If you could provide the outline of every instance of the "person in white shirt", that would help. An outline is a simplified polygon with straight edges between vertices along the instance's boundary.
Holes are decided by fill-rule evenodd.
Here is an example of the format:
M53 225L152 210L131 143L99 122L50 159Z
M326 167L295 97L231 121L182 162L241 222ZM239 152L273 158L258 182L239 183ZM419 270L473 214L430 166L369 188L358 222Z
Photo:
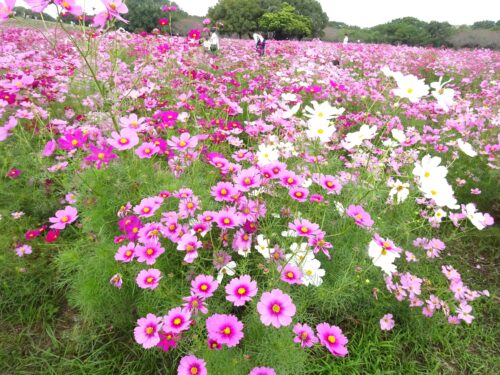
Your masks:
M346 33L343 40L343 44L346 45L348 44L348 39L349 39L347 34Z
M253 33L253 38L256 44L256 51L262 56L265 52L266 41L263 36L257 33Z

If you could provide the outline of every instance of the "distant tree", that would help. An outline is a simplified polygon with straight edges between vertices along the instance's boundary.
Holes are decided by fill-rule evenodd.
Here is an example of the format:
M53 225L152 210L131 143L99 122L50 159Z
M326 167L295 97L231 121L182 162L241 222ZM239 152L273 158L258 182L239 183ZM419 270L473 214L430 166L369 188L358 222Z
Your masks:
M168 18L168 14L162 11L161 7L166 4L164 0L128 0L126 3L129 11L124 18L130 21L122 26L129 31L147 31L149 32L158 27L158 22L160 18ZM171 13L172 22L176 22L180 19L187 17L188 14L180 9L178 5L174 2L169 4L177 6L177 11Z
M315 37L319 37L323 36L323 32L324 28L328 25L329 19L327 15L323 10L321 4L316 0L286 0L286 4L287 3L293 6L298 14L305 16L309 18L311 22L311 36Z
M312 34L312 27L310 18L297 13L294 7L287 3L283 3L280 9L273 12L265 13L261 18L259 22L260 28L269 32L273 32L276 39L298 38L299 40Z
M495 21L483 20L485 21L479 21L472 24L472 29L494 29L499 22L498 20L496 24Z
M223 33L236 34L241 38L244 35L254 32L258 29L258 20L264 13L258 2L255 0L220 0L217 4L209 9L208 13L208 17L214 21L219 21L224 24Z
M447 40L454 30L452 26L447 22L442 22L432 21L426 25L427 32L428 32L430 37L430 41L434 46L438 47L443 45L447 46L450 44Z

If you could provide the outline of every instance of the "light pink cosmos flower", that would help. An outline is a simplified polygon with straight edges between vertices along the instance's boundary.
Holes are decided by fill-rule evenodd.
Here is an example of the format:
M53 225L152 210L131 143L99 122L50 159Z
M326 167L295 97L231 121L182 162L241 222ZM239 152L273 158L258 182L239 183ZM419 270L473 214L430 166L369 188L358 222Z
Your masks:
M163 199L158 197L148 197L150 198L143 198L139 204L133 208L134 213L140 217L145 217L145 218L153 216L160 206L163 201Z
M32 253L32 247L28 245L23 244L23 245L16 246L15 250L17 256L22 257L25 255L28 255Z
M198 275L191 283L191 292L195 294L199 295L205 298L205 299L211 297L217 288L218 288L219 284L212 276L208 275Z
M199 311L200 312L204 314L208 314L208 310L205 302L203 297L200 296L195 294L191 294L191 295L187 297L183 297L183 301L185 301L185 302L182 306L192 314L197 315Z
M350 205L347 209L346 211L347 215L355 219L356 224L361 227L365 228L369 228L373 226L374 222L371 218L369 214L360 206L356 205Z
M158 333L162 326L161 318L156 316L153 314L147 314L146 318L140 318L137 322L137 326L134 330L134 337L137 343L141 344L145 349L149 349L155 346L160 342L160 338Z
M267 326L272 325L276 328L291 325L292 319L296 312L296 306L294 305L290 296L278 289L274 289L270 292L264 292L261 297L260 301L257 305L257 309L260 315L260 319L263 324Z
M336 326L332 326L327 323L320 323L316 328L318 337L320 341L321 345L325 346L334 356L345 356L349 353L345 345L348 343L348 339L342 334L342 330Z
M312 237L320 232L319 225L311 222L305 219L295 219L293 223L289 223L288 227L292 230L294 230L298 236L308 237Z
M380 320L380 326L381 330L389 331L393 329L395 325L395 322L393 318L393 315L389 313L390 314L385 314Z
M48 218L50 222L53 223L50 227L54 229L58 229L60 230L64 229L67 225L72 223L78 218L78 214L77 209L71 206L67 206L62 210L60 210L55 213L55 217Z
M183 357L180 362L177 371L177 375L207 375L206 362L202 359L197 358L193 355L189 355Z
M273 368L265 367L256 367L252 369L248 375L276 375L276 373L274 369Z
M309 325L297 323L293 328L293 332L297 335L294 339L294 343L300 343L301 347L311 347L319 341L315 335L312 329Z
M142 159L148 158L148 159L159 152L160 152L160 149L155 143L151 142L146 142L141 145L134 151L137 156Z
M136 146L139 142L139 138L137 134L134 130L126 128L121 130L118 134L115 130L111 134L112 138L107 139L108 144L121 151L130 149Z
M136 248L134 243L131 242L127 244L127 245L119 247L114 257L115 260L127 263L127 262L131 262L134 258L136 254L135 253Z
M8 18L13 11L15 4L16 0L4 0L4 2L0 4L0 22Z
M75 0L54 0L54 3L62 7L62 13L63 15L69 13L77 17L82 15L83 11L81 7L77 5L76 6Z
M238 226L242 224L242 218L240 213L238 213L234 207L230 207L224 209L217 213L217 215L215 219L218 226L222 229L230 229Z
M11 136L10 130L11 130L17 126L17 120L14 116L10 116L8 121L2 126L0 126L0 142L4 141L5 140ZM55 148L55 141L53 141L54 143L54 150Z
M191 313L187 310L180 307L176 307L168 311L167 315L163 319L163 329L168 332L177 333L184 331L189 329L191 322Z
M161 272L157 269L149 269L147 270L141 270L137 276L136 278L136 282L139 287L143 289L155 289L159 284L159 282L161 278Z
M114 275L113 275L109 281L112 285L119 289L121 289L123 282L121 275L118 273Z
M302 280L301 279L303 275L303 274L300 268L291 264L287 264L281 271L281 280L289 284L302 284Z
M227 295L225 299L231 302L236 306L242 306L249 301L256 295L258 290L256 281L253 281L249 275L243 275L238 278L233 278L229 284L224 287Z
M198 249L202 247L202 243L196 236L189 233L183 235L178 243L177 250L186 251L186 254L184 260L187 263L192 263L198 256L197 248Z
M225 344L229 347L233 347L237 345L243 337L243 324L235 315L218 314L214 314L205 321L209 339L212 339L221 344Z
M250 167L250 168L242 170L234 177L234 181L238 189L243 192L248 192L250 189L259 187L261 183L261 178L259 170L255 167Z
M189 133L182 133L180 137L176 137L174 136L173 135L172 140L168 140L167 143L172 149L180 151L184 151L190 148L195 148L198 142L196 136L192 137L191 137Z

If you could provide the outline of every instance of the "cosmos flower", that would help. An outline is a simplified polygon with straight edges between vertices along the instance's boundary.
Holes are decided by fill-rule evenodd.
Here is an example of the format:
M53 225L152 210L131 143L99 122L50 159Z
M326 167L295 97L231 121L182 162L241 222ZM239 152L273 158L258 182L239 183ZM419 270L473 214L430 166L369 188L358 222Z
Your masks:
M389 331L393 329L395 325L394 319L392 314L385 314L380 320L380 326L381 330L384 330Z
M160 342L160 338L158 333L162 326L162 322L161 318L156 316L153 314L147 314L146 318L140 318L137 322L137 326L134 330L134 337L137 343L141 344L145 349L149 349L155 346Z
M293 342L298 343L303 347L311 347L319 341L315 335L312 329L309 325L298 323L294 326L293 331L296 335Z
M77 209L71 206L66 206L63 210L59 210L55 213L55 217L48 218L52 224L50 227L54 229L58 229L61 230L65 228L69 224L73 223L78 217L78 213Z
M257 293L258 289L257 284L249 275L243 275L238 278L233 278L230 283L226 286L225 290L227 295L226 300L230 301L236 306L243 306L247 302L251 300Z
M159 284L159 282L161 278L161 273L159 270L155 269L150 269L146 270L141 270L137 276L136 278L136 282L139 287L143 289L155 289Z
M336 326L332 326L327 323L322 323L316 326L317 333L320 343L324 346L335 356L345 356L349 353L345 345L348 343L348 339L342 334L342 330Z
M195 294L199 295L206 299L212 296L216 289L218 288L219 284L212 276L208 275L198 275L191 283L191 292Z
M267 326L272 325L276 328L291 325L292 319L296 312L296 308L291 299L290 296L278 289L274 289L270 292L264 292L262 295L260 300L257 305L257 309L260 315L260 319L263 324Z
M243 324L235 315L215 314L206 319L206 326L209 339L212 339L221 344L225 344L229 347L233 347L237 345L243 337Z
M177 372L178 375L206 375L208 374L205 361L196 357L193 355L188 355L181 358Z
M176 334L189 329L191 322L191 313L187 310L180 307L176 307L168 311L167 315L163 316L163 330L167 332L175 333Z

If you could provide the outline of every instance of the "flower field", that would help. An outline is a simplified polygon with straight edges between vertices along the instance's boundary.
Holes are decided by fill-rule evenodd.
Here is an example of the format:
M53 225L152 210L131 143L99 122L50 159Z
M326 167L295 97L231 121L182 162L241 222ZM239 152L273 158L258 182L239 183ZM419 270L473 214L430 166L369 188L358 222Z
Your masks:
M382 45L268 41L264 56L257 54L253 41L221 39L219 52L207 52L198 41L203 25L185 38L65 26L36 30L7 23L0 25L0 179L0 258L0 369L7 374L354 374L446 373L455 374L497 374L498 300L498 188L500 52L485 50L455 50Z

